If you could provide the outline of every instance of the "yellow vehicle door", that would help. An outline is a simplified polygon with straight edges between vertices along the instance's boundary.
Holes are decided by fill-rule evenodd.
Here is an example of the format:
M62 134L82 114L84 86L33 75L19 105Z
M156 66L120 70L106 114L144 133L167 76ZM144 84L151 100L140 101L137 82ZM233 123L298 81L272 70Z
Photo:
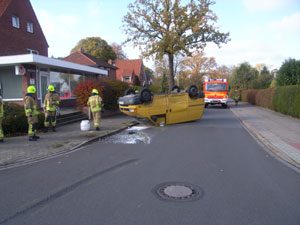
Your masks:
M173 94L169 94L167 100L167 114L166 118L167 120L167 124L170 124L183 122L187 121L189 116L188 107L188 99L189 97L187 93L175 93Z

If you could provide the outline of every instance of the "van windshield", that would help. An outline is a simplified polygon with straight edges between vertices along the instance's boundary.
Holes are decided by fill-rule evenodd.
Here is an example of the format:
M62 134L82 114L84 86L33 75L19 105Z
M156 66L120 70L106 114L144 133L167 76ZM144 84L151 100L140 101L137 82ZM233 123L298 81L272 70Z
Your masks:
M220 91L225 91L227 90L226 85L227 84L216 83L212 83L214 84L206 84L206 90L209 91L217 91L215 92Z

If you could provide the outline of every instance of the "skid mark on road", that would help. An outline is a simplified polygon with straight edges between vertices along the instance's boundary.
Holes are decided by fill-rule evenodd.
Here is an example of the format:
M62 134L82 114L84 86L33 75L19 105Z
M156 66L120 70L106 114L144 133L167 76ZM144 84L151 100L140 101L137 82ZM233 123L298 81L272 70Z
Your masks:
M72 192L80 186L95 179L100 176L106 173L117 170L118 169L137 162L139 160L137 159L131 159L115 165L104 170L98 172L90 176L84 178L66 187L65 187L58 191L35 203L27 207L16 212L11 216L5 219L0 221L0 224L6 224L10 221L20 216L25 214L36 210L65 195L71 192Z

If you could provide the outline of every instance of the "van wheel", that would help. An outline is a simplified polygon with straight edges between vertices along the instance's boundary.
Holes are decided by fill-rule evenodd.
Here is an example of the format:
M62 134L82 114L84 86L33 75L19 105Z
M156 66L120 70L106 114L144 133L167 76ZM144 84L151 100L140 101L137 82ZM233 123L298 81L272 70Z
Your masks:
M141 90L140 95L140 99L142 103L150 102L152 99L152 94L150 90L146 88L145 88Z
M136 94L135 93L135 92L132 88L128 88L130 89L125 90L124 95Z
M224 108L228 108L228 105L223 103L222 106Z
M197 86L193 85L191 85L188 89L188 93L191 98L193 98L197 97L198 93L198 89Z
M173 91L179 93L180 91L180 87L176 85L174 85L171 90L173 93Z
M199 92L198 97L201 98L205 98L205 96L204 92Z

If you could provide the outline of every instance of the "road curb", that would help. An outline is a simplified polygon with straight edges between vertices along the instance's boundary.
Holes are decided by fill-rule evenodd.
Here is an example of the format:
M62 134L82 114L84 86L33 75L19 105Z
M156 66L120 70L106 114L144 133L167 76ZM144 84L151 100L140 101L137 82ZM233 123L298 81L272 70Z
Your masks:
M70 151L73 151L85 146L93 143L94 142L98 141L99 139L103 139L107 137L111 136L118 133L131 127L139 124L139 122L135 121L133 121L128 124L130 125L127 125L119 129L114 130L103 135L101 135L94 137L79 144L70 149Z
M0 166L0 171L25 165L31 164L49 159L53 158L70 153L71 153L80 149L80 148L93 143L100 139L102 139L118 133L123 131L131 127L139 124L139 122L135 121L131 121L126 125L121 127L121 128L113 130L112 131L105 134L99 135L83 142L69 149L63 150L58 152L43 156L31 158L1 165Z
M286 163L290 166L291 166L298 171L299 169L300 171L300 164L288 155L275 146L273 144L257 131L251 127L251 126L241 119L239 117L232 109L230 109L231 111L240 122L247 132L260 144L269 152L272 153L273 156L282 161Z

